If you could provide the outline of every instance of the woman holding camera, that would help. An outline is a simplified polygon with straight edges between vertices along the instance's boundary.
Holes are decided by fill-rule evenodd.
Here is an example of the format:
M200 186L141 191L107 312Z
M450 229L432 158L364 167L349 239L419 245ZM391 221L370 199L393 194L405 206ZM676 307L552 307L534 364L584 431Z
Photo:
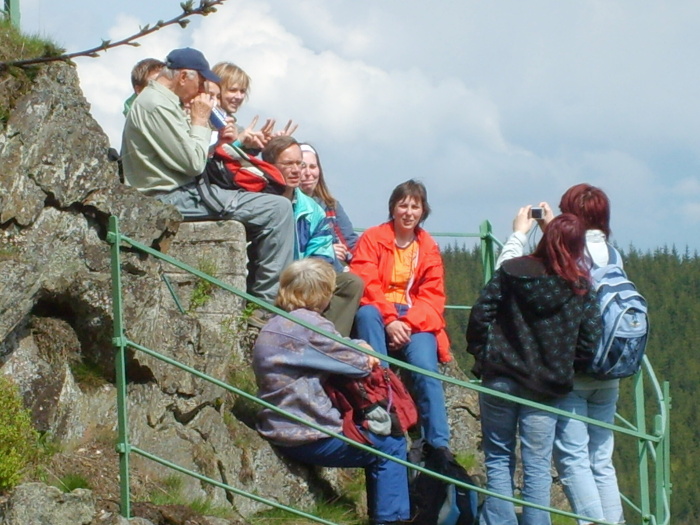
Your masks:
M597 302L590 290L588 274L581 264L584 257L584 223L573 214L563 214L550 222L533 254L505 261L484 289L472 310L467 330L468 352L475 356L476 362L473 372L483 380L483 386L540 403L554 405L573 388L574 368L583 368L592 358L601 334L601 325ZM551 482L550 467L557 420L557 415L488 394L480 394L483 441L488 490L513 498L516 438L519 433L524 477L522 495L525 501L549 507ZM484 525L514 525L518 523L513 503L494 497L485 500L481 520ZM522 516L523 525L550 525L549 512L524 506Z
M558 420L553 454L554 462L573 511L580 515L617 524L625 522L616 472L613 462L614 434L612 430L570 418L561 416ZM586 229L585 234L587 268L592 263L600 267L608 264L610 247L607 242L611 234L609 198L602 189L582 182L571 187L562 195L559 206L562 213L570 213L582 219ZM558 404L561 409L613 425L619 394L619 379L600 381L580 372L574 376L574 389ZM497 267L504 261L523 254L528 233L536 222L531 218L530 207L526 206L520 209L513 222L514 232L506 243L498 259ZM538 222L543 229L553 218L553 211L544 201L541 205L544 215ZM590 522L580 520L580 525ZM622 261L618 253L617 261Z

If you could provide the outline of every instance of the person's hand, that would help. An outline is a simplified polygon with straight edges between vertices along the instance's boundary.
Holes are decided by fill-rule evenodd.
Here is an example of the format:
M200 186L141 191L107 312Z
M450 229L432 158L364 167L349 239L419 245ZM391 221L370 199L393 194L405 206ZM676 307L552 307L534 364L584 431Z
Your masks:
M298 124L294 124L292 120L290 119L284 128L275 134L275 136L281 136L285 135L288 136L292 136L295 131L297 130L298 126Z
M406 322L398 320L394 320L386 326L386 332L389 338L391 348L399 348L409 343L412 331L410 327Z
M208 127L209 118L216 101L215 97L207 93L199 93L191 102L189 107L190 113L191 124L198 126Z
M238 135L237 128L235 124L235 119L231 118L226 118L226 125L218 131L218 135L217 146L224 144L231 144L237 139Z
M530 217L530 211L532 207L531 205L526 205L528 206L521 207L513 221L513 231L518 232L523 234L527 234L535 224L535 220Z
M372 369L376 366L379 365L380 361L379 359L373 356L367 355L368 359L368 365L370 369ZM367 342L363 341L362 341L358 343L358 347L359 346L368 350L370 350L374 351L374 350Z
M537 221L539 225L542 230L553 220L555 216L553 211L550 206L547 202L542 202L538 205L543 209L543 218Z
M239 134L239 140L243 145L245 147L251 149L262 149L266 145L267 141L263 132L262 129L258 131L255 130L259 117L256 115L248 126Z
M342 262L346 260L348 256L349 252L347 248L344 244L340 243L336 243L332 245L337 259Z
M285 136L283 135L291 136L295 132L299 125L293 123L291 118L286 125L282 130L278 131L274 131L276 121L273 119L268 119L265 124L260 131L265 135L265 139L266 143L271 139L277 136Z

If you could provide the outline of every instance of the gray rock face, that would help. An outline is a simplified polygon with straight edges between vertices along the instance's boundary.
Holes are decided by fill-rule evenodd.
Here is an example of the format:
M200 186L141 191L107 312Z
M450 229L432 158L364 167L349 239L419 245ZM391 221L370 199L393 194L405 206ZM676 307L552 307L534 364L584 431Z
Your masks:
M177 211L118 183L116 164L107 160L107 139L90 114L73 67L58 63L41 68L30 91L21 97L0 137L0 372L16 380L38 428L53 435L64 447L75 446L107 428L114 436L117 426L113 336L114 319L111 284L110 246L106 241L109 215L118 216L121 233L135 241L165 252L238 289L245 289L245 231L235 222L182 223ZM133 445L222 483L298 508L312 508L317 497L342 490L335 470L310 468L286 462L252 429L256 407L248 400L138 350L127 350L129 435ZM247 350L242 345L241 298L221 289L207 291L199 279L169 264L128 250L122 250L123 317L129 339L224 382L253 393L255 388ZM66 495L30 483L17 489L4 514L5 523L16 525L39 523L91 523L94 512L93 496L79 491ZM475 450L477 433L473 396L448 387L448 406L456 450ZM267 508L264 504L183 476L182 495L234 508L244 518ZM172 471L134 454L131 462L156 479L166 479ZM37 516L60 516L65 511L65 521L41 521Z
M90 525L95 514L95 503L91 490L77 489L69 493L63 493L59 489L39 483L28 483L18 486L14 491L13 496L0 511L0 523L4 525Z

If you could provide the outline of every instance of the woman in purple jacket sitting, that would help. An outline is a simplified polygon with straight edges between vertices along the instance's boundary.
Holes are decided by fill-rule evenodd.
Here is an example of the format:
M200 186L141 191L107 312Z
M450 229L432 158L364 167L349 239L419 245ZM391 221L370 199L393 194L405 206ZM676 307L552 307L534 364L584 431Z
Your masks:
M261 330L253 350L253 366L258 388L258 397L275 406L341 435L343 420L324 390L323 384L330 374L364 377L379 363L377 359L315 332L281 316L274 316ZM267 407L259 413L257 431L286 457L305 463L330 467L365 467L368 511L373 524L403 523L410 515L407 469L398 463L358 449L342 440L292 420ZM329 303L335 287L336 273L330 264L313 257L292 262L281 274L277 305L298 319L339 336L332 323L321 315ZM381 436L358 427L376 449L396 458L406 460L406 442L403 436ZM364 341L354 340L356 344L370 348Z

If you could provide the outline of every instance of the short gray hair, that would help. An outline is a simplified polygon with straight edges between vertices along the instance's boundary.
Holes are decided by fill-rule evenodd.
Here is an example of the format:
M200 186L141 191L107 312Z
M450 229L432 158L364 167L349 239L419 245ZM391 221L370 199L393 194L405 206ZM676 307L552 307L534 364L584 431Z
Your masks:
M173 80L179 71L186 71L190 80L195 75L199 74L197 71L189 69L183 69L179 70L175 69L171 69L167 67L163 67L159 75L164 77L170 80Z

